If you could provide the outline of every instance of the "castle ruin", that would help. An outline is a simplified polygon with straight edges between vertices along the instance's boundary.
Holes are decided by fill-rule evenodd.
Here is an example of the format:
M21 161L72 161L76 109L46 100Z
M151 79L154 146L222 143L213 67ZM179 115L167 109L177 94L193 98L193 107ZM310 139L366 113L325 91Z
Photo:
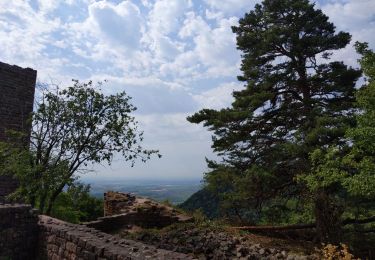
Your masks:
M0 142L10 142L10 137L7 131L16 131L25 133L28 137L30 135L31 125L29 120L33 109L34 97L37 71L30 68L24 68L0 62ZM11 176L0 176L0 202L4 202L6 196L14 191L18 184L13 180ZM28 143L27 137L25 143Z

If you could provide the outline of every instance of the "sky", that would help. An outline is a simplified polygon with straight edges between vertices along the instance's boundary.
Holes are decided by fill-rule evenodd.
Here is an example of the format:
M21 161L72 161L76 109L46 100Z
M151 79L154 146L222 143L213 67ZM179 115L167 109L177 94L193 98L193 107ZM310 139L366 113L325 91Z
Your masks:
M103 89L107 94L125 91L133 98L132 102L138 109L135 116L144 132L144 148L159 149L163 157L159 159L155 158L145 164L138 162L134 168L117 156L111 166L96 166L84 178L93 180L140 179L201 179L206 169L205 157L212 159L216 158L212 151L210 133L200 125L190 124L185 118L203 108L219 109L230 105L232 101L231 91L243 88L243 84L237 81L239 70L241 53L236 50L235 36L231 31L231 26L236 25L239 19L260 1L250 0L56 0L0 0L0 61L38 70L38 81L42 83L50 83L68 86L72 79L101 81L108 80ZM350 32L353 38L351 45L333 54L333 59L342 60L347 64L358 68L357 56L352 46L355 41L366 41L375 50L375 0L320 0L315 3L330 19L336 25L337 29Z

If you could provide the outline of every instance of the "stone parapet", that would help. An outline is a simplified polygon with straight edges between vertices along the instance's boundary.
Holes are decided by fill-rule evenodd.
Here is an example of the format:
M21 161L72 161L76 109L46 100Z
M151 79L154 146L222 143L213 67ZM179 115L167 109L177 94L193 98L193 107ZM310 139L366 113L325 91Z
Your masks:
M52 218L45 216L39 216L39 236L38 259L111 259L115 260L126 259L177 259L194 259L191 256L162 249L158 249L155 247L131 240L122 239L82 225L71 224Z

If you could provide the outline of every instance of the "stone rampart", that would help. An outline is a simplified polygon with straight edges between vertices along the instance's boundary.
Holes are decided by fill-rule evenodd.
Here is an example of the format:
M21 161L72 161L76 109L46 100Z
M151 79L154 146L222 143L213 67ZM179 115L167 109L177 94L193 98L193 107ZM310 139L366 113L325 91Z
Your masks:
M179 222L177 217L171 216L163 216L159 214L155 213L151 213L147 211L142 212L141 210L138 212L133 212L120 214L111 216L101 217L94 221L85 223L85 225L107 233L115 233L120 230L124 228L126 229L134 225L143 228L162 228L170 225L174 223Z
M115 260L128 259L193 259L191 256L162 249L158 249L155 247L131 240L122 239L82 225L71 224L45 216L40 216L39 225L39 238L38 255L39 259L94 259L111 259Z
M61 260L65 259L68 260L75 259L90 260L111 259L115 260L130 259L193 259L191 256L171 251L161 249L135 241L123 239L82 225L72 224L46 216L41 215L38 217L37 213L29 205L13 204L0 204L0 259L24 260L43 259Z
M38 225L37 227L38 218L37 214L30 206L17 204L13 205L5 204L0 204L0 259L10 259L14 260L23 259L35 259L35 250L37 245L37 241Z

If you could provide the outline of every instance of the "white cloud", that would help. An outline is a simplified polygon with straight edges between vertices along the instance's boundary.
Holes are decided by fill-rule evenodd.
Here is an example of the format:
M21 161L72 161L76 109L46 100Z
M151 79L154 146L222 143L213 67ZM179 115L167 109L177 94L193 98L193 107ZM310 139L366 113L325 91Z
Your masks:
M136 75L140 76L149 73L151 69L151 56L144 48L142 38L145 31L145 20L142 15L140 9L130 1L123 1L118 4L114 4L107 1L98 1L87 5L88 15L85 20L78 22L71 22L66 25L66 30L67 38L65 41L76 55L89 61L108 65L107 69L101 70L111 75L121 73L127 75Z
M240 15L242 15L252 9L255 5L255 4L260 2L260 0L220 0L222 1L214 0L204 0L208 6L215 10L217 10L227 15L232 15L240 13Z
M39 70L39 78L57 74L61 67L65 64L66 60L62 57L49 57L46 55L48 43L55 41L50 35L60 29L61 23L58 18L51 18L47 19L43 14L34 10L27 1L0 1L0 43L1 47L0 58L1 61L26 67L32 67Z
M196 16L194 12L190 12L186 14L186 18L184 21L183 25L178 33L181 38L186 38L195 36L199 34L205 34L209 33L210 29L210 28L206 21L200 16Z
M190 78L190 79L198 77L204 70L204 66L200 63L199 58L196 52L192 51L187 51L177 56L173 62L169 63L162 64L160 68L160 72L162 76L168 76L178 78Z
M133 102L136 107L138 107L138 113L143 115L152 114L159 114L160 116L167 115L174 113L178 113L194 111L197 107L193 99L189 94L188 90L182 85L175 81L166 81L154 76L141 77L111 76L104 74L101 74L88 78L94 82L107 80L107 83L103 85L103 91L108 94L124 91L133 98Z
M328 15L331 21L334 21L335 25L341 29L346 30L357 30L362 29L365 27L371 28L375 23L375 1L371 0L348 0L350 1L330 3L322 5L322 9L325 14Z
M357 59L359 58L354 49L353 45L355 41L368 42L372 48L375 48L375 1L371 0L348 0L346 1L333 2L320 5L321 9L329 18L332 23L337 27L337 31L348 31L352 36L352 42L346 48L334 52L333 59L338 60L342 60L347 64L353 66L358 67Z
M62 0L53 0L55 1L47 0L38 0L38 8L40 13L44 14L44 15L49 13L53 11L60 5L61 1Z
M192 4L191 0L157 0L154 4L148 16L148 30L143 40L154 54L157 62L164 62L168 60L171 61L184 49L184 45L176 40L171 35L176 34L184 19L185 12L191 8Z
M192 38L194 44L191 50L184 52L177 56L174 62L161 65L161 71L163 75L177 75L191 79L196 78L213 78L237 75L240 58L240 54L236 49L236 41L235 36L231 30L231 26L237 24L237 19L234 17L227 19L221 19L218 24L211 27L199 16L189 14L179 34L182 38Z
M191 0L157 0L154 5L149 15L149 27L151 28L151 32L154 33L158 32L164 35L177 31L184 17L185 12L192 6Z
M242 83L233 82L228 83L224 83L217 87L203 92L199 94L193 95L193 99L198 103L200 109L204 108L217 109L221 109L229 106L234 100L232 95L233 91L237 91L243 88Z
M101 1L93 3L89 7L89 17L97 27L100 38L104 41L108 41L111 43L123 48L134 49L139 48L140 43L140 39L142 35L142 26L141 24L142 20L139 8L135 5L128 1L124 1L117 5L112 4L106 1Z
M208 66L216 66L229 68L235 66L240 57L238 53L235 48L236 44L236 39L234 35L231 30L231 26L237 24L237 19L233 17L228 19L222 19L219 24L219 27L212 29L209 33L203 32L197 36L194 40L196 44L196 50L203 63Z

